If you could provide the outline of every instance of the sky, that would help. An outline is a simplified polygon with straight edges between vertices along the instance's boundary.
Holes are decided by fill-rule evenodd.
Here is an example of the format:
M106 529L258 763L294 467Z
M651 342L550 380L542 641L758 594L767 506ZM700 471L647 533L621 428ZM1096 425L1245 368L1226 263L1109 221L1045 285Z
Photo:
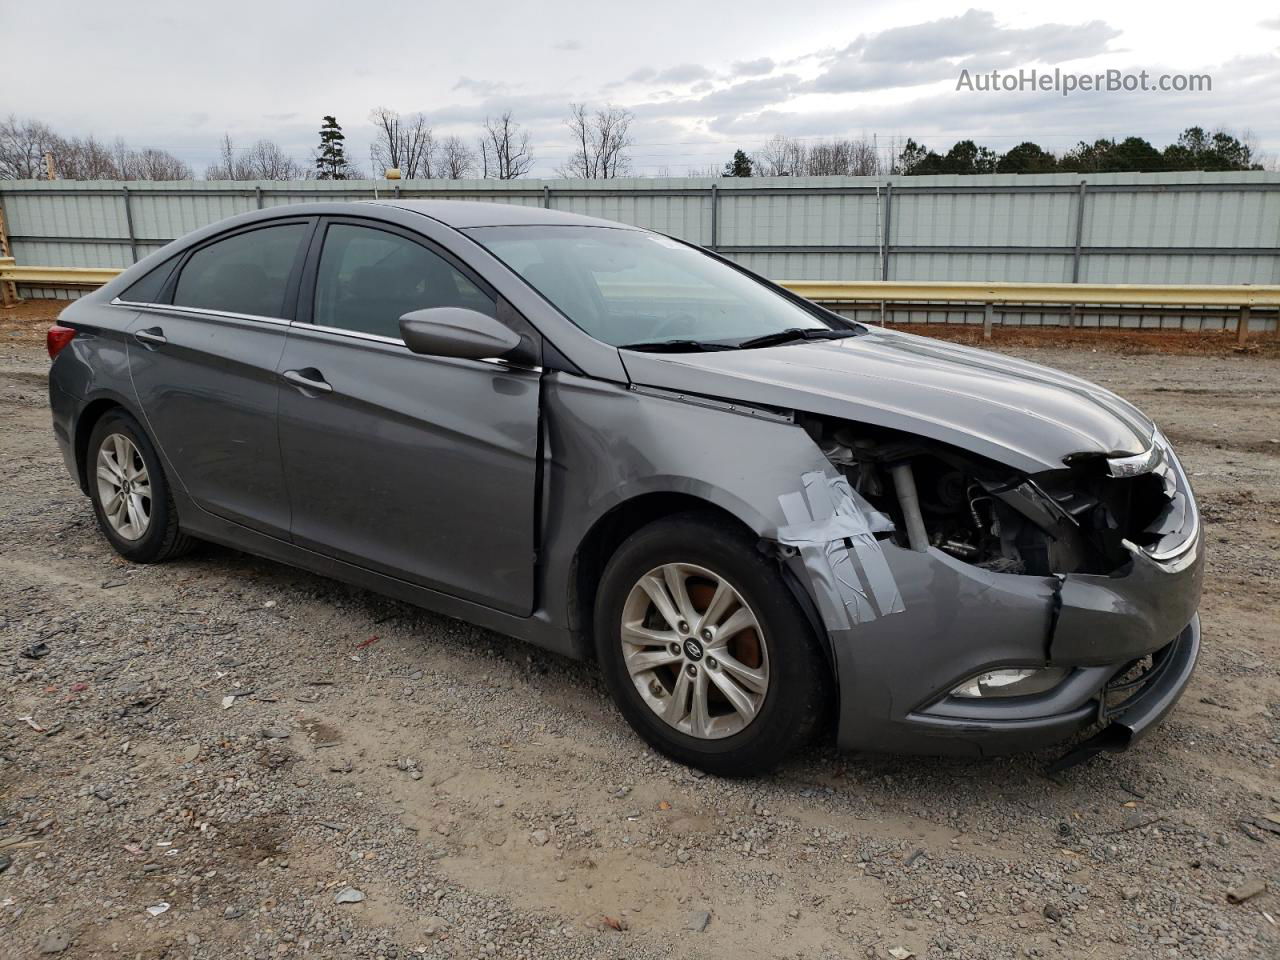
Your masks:
M65 0L52 21L41 6L0 0L0 114L43 120L65 136L87 134L170 150L200 173L213 160L224 131L240 146L263 137L277 141L300 161L309 162L322 115L335 114L347 134L349 155L367 170L373 106L427 114L438 137L456 134L474 142L484 117L509 109L533 136L534 175L553 176L573 150L564 122L571 102L625 107L634 114L631 168L636 175L679 175L724 164L738 147L752 153L776 133L802 138L872 137L887 151L909 137L940 151L968 137L1001 151L1029 138L1058 153L1082 139L1139 135L1162 147L1190 124L1248 133L1273 164L1280 155L1280 6L1272 2L1171 3L1142 0L1054 4L980 2L971 8L931 0L811 1L797 8L774 0L735 0L730 4L652 1L636 4L537 2L356 4L331 0L201 4ZM1032 70L1092 75L1111 70L1159 75L1209 74L1211 91L989 92L957 88L960 76Z

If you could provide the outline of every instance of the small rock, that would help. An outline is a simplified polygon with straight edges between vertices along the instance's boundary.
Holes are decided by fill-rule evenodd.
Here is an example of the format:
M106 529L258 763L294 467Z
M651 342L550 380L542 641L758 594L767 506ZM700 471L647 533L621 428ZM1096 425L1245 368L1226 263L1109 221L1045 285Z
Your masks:
M1227 892L1227 899L1230 903L1237 904L1243 903L1264 892L1266 888L1266 882L1260 878L1252 878Z
M264 728L261 732L262 737L266 739L285 739L290 737L290 731L280 728Z
M909 949L904 947L894 946L887 949L889 956L895 960L909 960L915 956L913 952Z
M1047 903L1043 909L1043 915L1049 920L1053 922L1058 922L1062 920L1063 914L1061 908L1052 903Z
M184 762L194 762L200 756L201 748L199 744L192 744L184 749L183 754Z
M1138 898L1141 893L1141 888L1132 886L1123 888L1121 896L1125 900L1133 900Z
M41 954L57 954L65 951L70 946L70 938L64 931L51 931L39 940L38 948Z
M244 910L236 907L228 907L224 909L223 915L223 919L228 920L234 920L244 915Z
M4 873L12 863L12 857L5 855L0 855L0 873Z
M539 846L546 845L550 839L547 831L543 829L538 829L531 832L530 837L530 842Z
M710 913L706 911L694 911L689 916L686 926L688 930L699 933L704 931L708 926L710 919Z
M335 904L351 904L363 902L365 900L365 896L363 892L354 888L347 887L341 890L335 895Z
M423 929L424 934L428 936L436 936L441 934L450 926L444 918L434 915L426 918Z
M159 916L167 912L171 906L168 902L160 901L147 907L146 912L153 917Z

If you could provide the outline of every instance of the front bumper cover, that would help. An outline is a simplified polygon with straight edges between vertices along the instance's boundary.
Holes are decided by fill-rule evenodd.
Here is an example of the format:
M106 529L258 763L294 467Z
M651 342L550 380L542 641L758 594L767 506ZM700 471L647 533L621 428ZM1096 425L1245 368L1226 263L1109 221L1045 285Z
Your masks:
M1197 613L1203 573L1203 537L1198 534L1192 547L1173 563L1161 564L1139 555L1112 577L1040 577L994 573L969 565L937 550L912 551L881 541L904 601L904 612L856 625L845 631L829 631L840 689L838 742L841 749L976 756L1049 746L1102 721L1110 723L1106 749L1120 749L1158 723L1184 690L1199 654L1200 630ZM1049 665L1074 668L1065 682L1042 696L981 700L951 698L948 691L977 673L1002 667ZM1125 703L1122 713L1105 714L1105 687L1137 659L1156 654L1164 667Z

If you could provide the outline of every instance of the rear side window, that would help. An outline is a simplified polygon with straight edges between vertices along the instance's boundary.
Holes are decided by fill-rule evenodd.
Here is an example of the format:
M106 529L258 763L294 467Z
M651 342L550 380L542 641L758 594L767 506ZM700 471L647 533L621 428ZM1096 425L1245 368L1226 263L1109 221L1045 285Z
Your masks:
M418 309L447 306L464 307L496 316L494 301L445 259L412 240L381 230L345 224L332 224L327 231L317 273L313 323L317 325L400 339L399 317Z
M145 274L124 291L120 296L120 300L136 303L156 303L177 261L178 257L173 257L162 263Z
M301 243L308 229L307 225L299 223L261 228L220 240L196 251L183 267L174 292L173 305L282 319L289 278Z

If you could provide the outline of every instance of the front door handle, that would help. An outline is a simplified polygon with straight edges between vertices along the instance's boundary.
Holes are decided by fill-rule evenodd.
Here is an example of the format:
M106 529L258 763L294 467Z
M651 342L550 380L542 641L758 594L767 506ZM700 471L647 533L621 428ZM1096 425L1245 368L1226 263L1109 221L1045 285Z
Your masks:
M150 349L159 346L167 344L167 339L163 334L162 328L157 327L141 330L134 333L134 338L140 343Z
M303 392L308 393L324 394L331 393L333 389L331 385L325 381L321 373L313 368L308 368L304 370L287 370L282 373L283 379Z

